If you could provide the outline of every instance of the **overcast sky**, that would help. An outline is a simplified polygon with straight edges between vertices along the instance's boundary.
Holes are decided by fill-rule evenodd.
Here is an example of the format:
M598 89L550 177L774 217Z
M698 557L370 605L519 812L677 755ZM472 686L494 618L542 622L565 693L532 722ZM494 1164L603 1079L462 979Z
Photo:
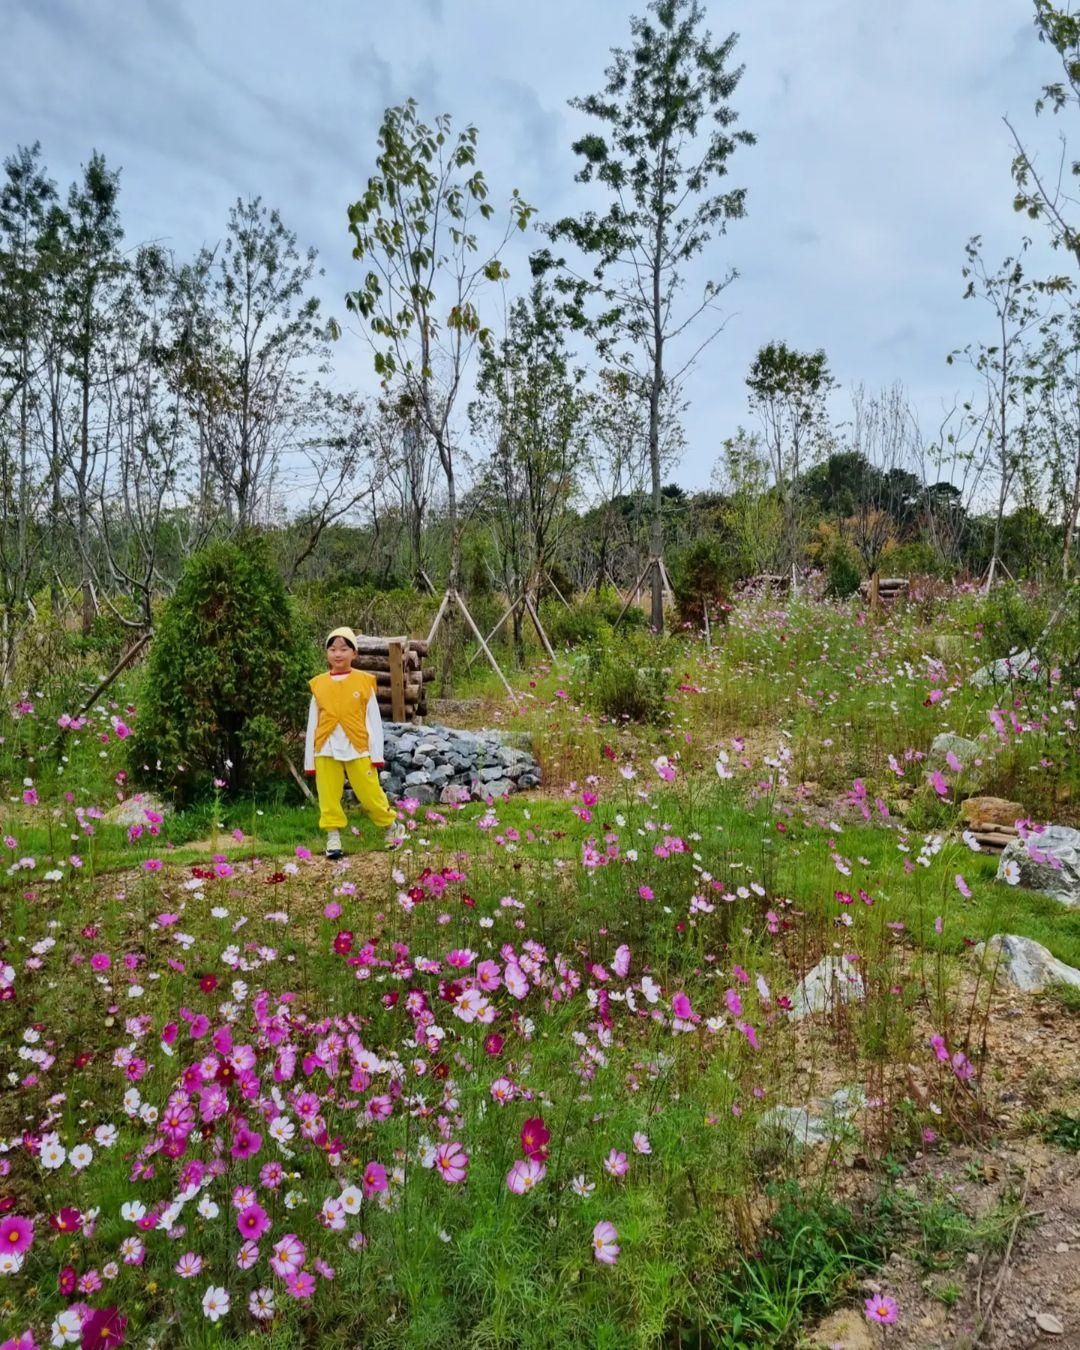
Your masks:
M64 189L95 147L122 173L121 205L127 244L158 238L183 256L221 237L230 204L239 196L260 194L321 257L324 308L345 321L343 295L359 282L346 231L346 210L372 170L382 108L415 96L426 118L444 111L479 128L479 161L497 203L515 187L549 220L582 205L571 144L583 127L566 100L601 88L611 46L627 44L630 14L644 10L643 0L397 0L317 0L0 0L0 152L40 139L50 171ZM739 33L736 57L747 69L731 103L759 142L732 157L728 182L748 188L747 215L711 246L704 265L717 275L734 266L741 275L723 297L730 321L689 379L688 451L677 477L686 487L706 486L723 438L748 421L744 379L757 348L774 337L805 349L823 347L842 387L833 412L843 418L851 385L905 382L926 431L937 425L942 405L973 387L962 371L944 364L946 352L984 335L978 307L961 299L964 243L981 232L991 263L1016 249L1026 223L1012 211L1007 113L1054 159L1056 125L1031 113L1040 85L1058 75L1052 53L1036 41L1030 0L705 0L713 36ZM336 353L340 381L371 390L370 357L358 338L346 335ZM527 284L523 253L511 259L512 284Z

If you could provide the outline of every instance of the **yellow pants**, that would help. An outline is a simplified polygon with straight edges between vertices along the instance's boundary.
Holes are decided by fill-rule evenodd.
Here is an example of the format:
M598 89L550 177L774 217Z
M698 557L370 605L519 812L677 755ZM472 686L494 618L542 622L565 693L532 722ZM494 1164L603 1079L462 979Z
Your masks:
M378 773L367 756L347 761L341 761L325 756L315 756L315 778L320 811L319 828L325 831L344 828L348 822L341 804L346 772L359 804L375 825L386 828L397 819L396 813L390 806L378 778Z

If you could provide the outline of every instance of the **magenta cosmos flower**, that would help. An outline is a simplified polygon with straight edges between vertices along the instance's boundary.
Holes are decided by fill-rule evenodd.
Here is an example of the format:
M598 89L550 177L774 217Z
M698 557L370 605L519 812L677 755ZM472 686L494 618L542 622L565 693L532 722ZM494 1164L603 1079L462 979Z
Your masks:
M240 1233L244 1238L257 1241L267 1230L270 1226L270 1221L264 1209L258 1203L253 1203L241 1210L237 1216L237 1226Z
M0 1252L22 1256L29 1248L33 1240L33 1226L31 1221L25 1217L13 1215L5 1218L0 1223Z
M614 1264L619 1254L618 1234L613 1224L607 1221L602 1221L597 1223L593 1230L592 1241L595 1259L605 1264Z
M875 1295L865 1301L865 1315L869 1321L884 1325L896 1323L898 1316L898 1305L892 1297L885 1295Z
M116 1307L92 1310L82 1325L82 1344L84 1348L91 1347L95 1350L109 1350L123 1343L127 1320Z
M543 1162L533 1158L516 1160L506 1175L506 1185L512 1193L521 1195L530 1191L546 1174L546 1168Z
M466 1179L469 1157L458 1141L441 1144L435 1154L434 1167L446 1182L450 1184L462 1182Z

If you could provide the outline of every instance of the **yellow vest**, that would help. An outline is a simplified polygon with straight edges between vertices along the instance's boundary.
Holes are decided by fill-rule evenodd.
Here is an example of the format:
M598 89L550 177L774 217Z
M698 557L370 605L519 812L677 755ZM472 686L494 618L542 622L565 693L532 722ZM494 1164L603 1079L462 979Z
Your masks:
M336 677L326 672L315 677L308 682L318 708L318 718L314 740L316 753L321 750L335 727L339 724L343 727L350 741L359 753L367 753L369 749L366 715L370 697L376 690L378 684L374 675L353 669L345 677Z

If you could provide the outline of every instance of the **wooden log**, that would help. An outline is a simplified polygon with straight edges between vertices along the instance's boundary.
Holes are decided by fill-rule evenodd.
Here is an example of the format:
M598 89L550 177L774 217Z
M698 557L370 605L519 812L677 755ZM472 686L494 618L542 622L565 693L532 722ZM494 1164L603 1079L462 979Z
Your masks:
M428 641L403 635L401 636L384 637L370 636L357 638L357 652L361 657L368 654L375 655L388 656L390 642L399 642L403 647L416 652L421 656L426 656L428 652Z
M431 669L425 670L406 669L403 673L405 686L418 686L423 683L433 682L437 677L437 672ZM392 672L373 672L379 690L392 688Z
M384 657L376 655L362 654L353 659L353 668L370 673L390 673L390 656ZM405 652L402 659L404 668L411 670L419 670L422 664L422 659L417 653Z

